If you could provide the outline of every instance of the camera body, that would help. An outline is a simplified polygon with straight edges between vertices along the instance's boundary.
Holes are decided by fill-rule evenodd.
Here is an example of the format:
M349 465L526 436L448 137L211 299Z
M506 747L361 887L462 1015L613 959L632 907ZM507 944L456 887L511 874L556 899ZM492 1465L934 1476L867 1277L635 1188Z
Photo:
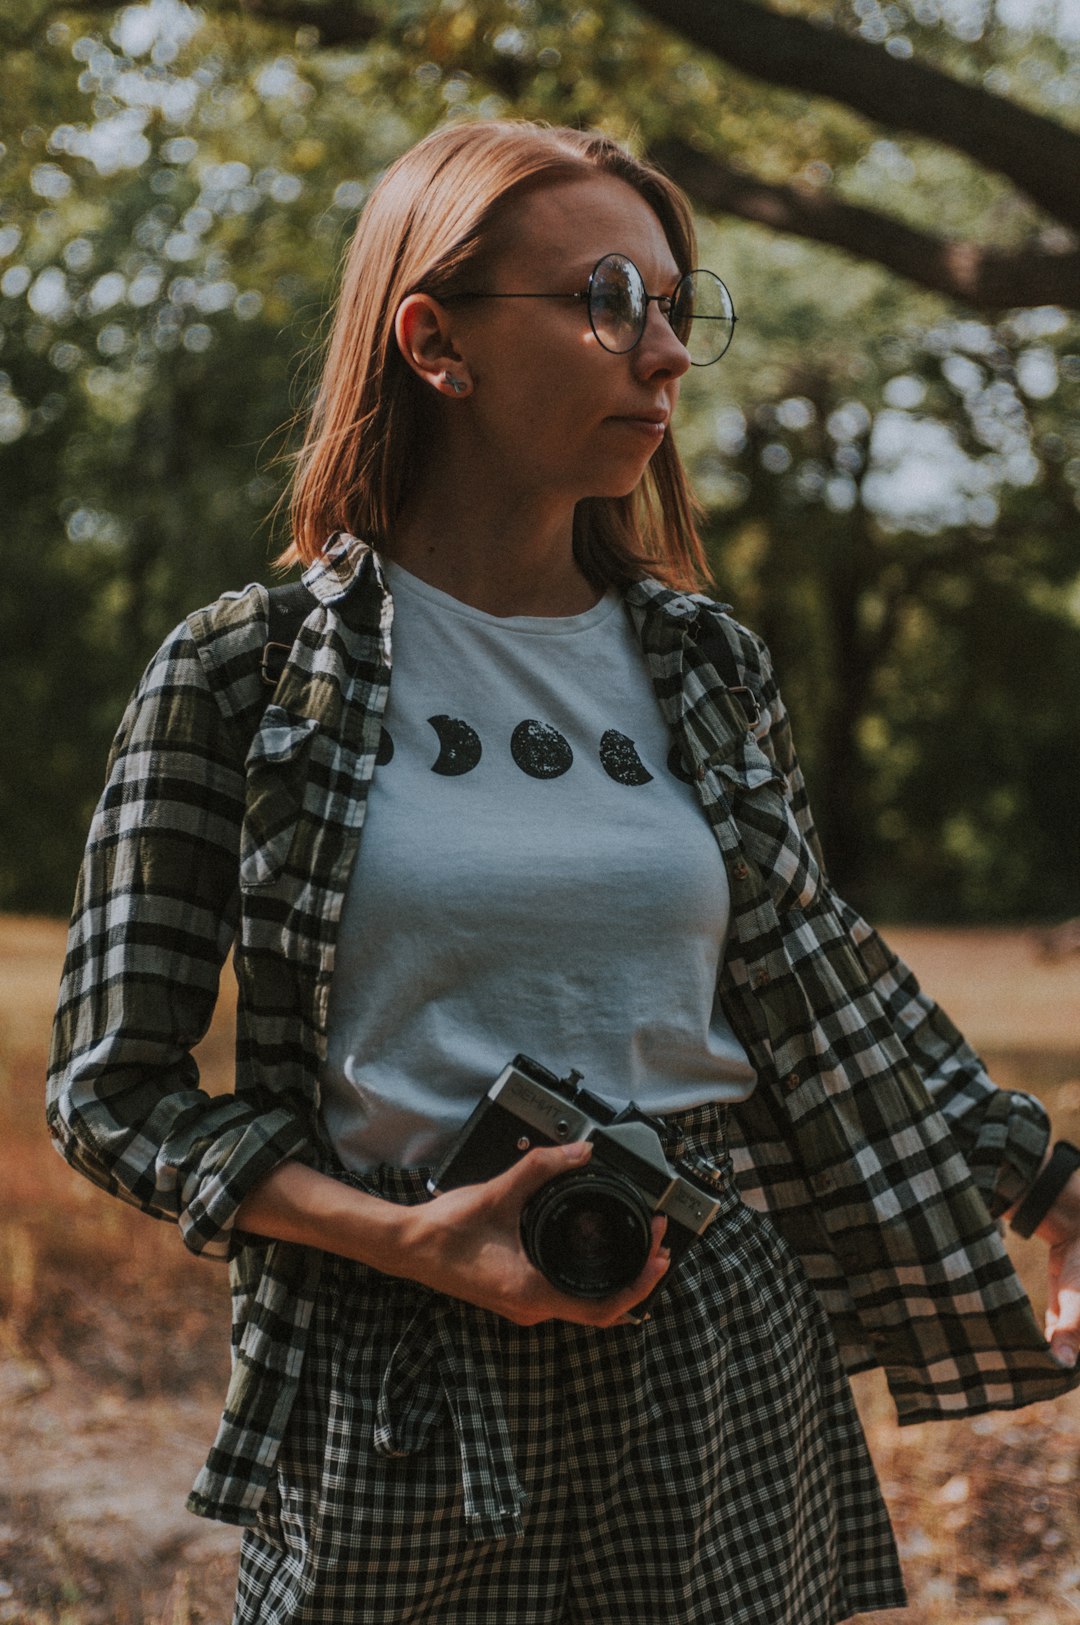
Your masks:
M671 1250L672 1264L708 1227L720 1209L721 1185L708 1165L686 1157L670 1162L663 1148L663 1125L630 1103L618 1108L582 1087L578 1071L563 1079L520 1053L503 1070L479 1102L427 1186L433 1194L494 1178L533 1148L587 1140L593 1153L587 1165L555 1176L530 1199L522 1213L522 1239L529 1258L559 1289L580 1297L604 1298L636 1279L651 1249L651 1217L661 1213L667 1220L664 1244ZM633 1320L643 1320L652 1294L628 1313Z

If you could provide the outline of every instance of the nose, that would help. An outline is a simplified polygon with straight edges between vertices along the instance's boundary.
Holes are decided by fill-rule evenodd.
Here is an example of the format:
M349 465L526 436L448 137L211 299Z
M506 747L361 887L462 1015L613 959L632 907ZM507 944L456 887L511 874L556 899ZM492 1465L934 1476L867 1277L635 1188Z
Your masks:
M678 378L688 371L691 364L688 352L677 336L668 318L661 311L658 303L650 302L642 337L632 353L635 361L635 371L643 378L653 378L659 374L672 378Z

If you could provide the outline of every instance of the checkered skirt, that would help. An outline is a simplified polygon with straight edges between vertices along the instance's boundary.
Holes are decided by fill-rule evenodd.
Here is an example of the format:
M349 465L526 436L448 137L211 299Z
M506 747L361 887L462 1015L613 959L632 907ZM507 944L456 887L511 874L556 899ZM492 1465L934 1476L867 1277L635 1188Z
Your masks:
M673 1270L645 1325L599 1330L558 1322L527 1328L335 1256L326 1258L299 1393L258 1527L244 1534L234 1625L407 1625L421 1621L551 1625L833 1625L859 1611L904 1606L904 1590L889 1522L829 1326L800 1266L767 1219L738 1201L724 1145L722 1108L707 1106L671 1119L671 1149L708 1157L725 1177L723 1211ZM396 1201L423 1200L423 1171L384 1169L361 1183Z

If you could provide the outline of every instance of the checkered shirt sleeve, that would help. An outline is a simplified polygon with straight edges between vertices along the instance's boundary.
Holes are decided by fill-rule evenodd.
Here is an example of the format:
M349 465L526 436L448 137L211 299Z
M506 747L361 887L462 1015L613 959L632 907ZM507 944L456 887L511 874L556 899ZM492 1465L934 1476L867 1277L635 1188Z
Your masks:
M1041 1103L1026 1092L1000 1089L990 1078L982 1061L939 1005L923 992L915 975L875 929L829 887L829 895L869 985L914 1064L936 1108L946 1120L976 1184L995 1218L1021 1199L1039 1170L1050 1135L1049 1117ZM789 807L827 886L825 863L793 741L788 715L779 692L767 647L756 635L729 619L728 634L739 638L738 658L754 672L763 714L759 744L782 774Z
M279 1162L310 1151L305 1116L287 1101L205 1093L191 1051L206 1031L216 1002L220 970L233 938L238 918L238 850L244 806L244 728L219 702L185 624L175 631L152 662L127 710L112 747L107 783L93 819L77 891L50 1058L46 1117L56 1145L71 1165L99 1186L159 1218L178 1221L185 1244L195 1252L227 1257L234 1214L246 1194Z

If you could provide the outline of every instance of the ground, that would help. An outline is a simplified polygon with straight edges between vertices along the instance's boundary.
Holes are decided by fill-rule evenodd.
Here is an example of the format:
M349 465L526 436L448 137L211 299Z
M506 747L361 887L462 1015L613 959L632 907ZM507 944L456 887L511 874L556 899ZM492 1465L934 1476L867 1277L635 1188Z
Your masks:
M182 1502L213 1435L227 1365L225 1280L221 1268L188 1258L172 1231L113 1201L74 1176L51 1150L41 1124L41 1072L65 933L54 921L0 920L0 1625L228 1625L238 1533L188 1516ZM859 1625L1060 1625L1080 1618L1080 1399L957 1423L897 1430L880 1380L858 1378L857 1395L900 1542L913 1599L908 1611L863 1617ZM1080 952L1047 959L1024 932L894 931L888 937L988 1058L1004 1084L1033 1089L1048 1100L1059 1131L1080 1139ZM226 1086L230 1025L224 1017L202 1046L206 1078L212 1087ZM1033 1294L1038 1297L1043 1248L1016 1243L1016 1259Z

